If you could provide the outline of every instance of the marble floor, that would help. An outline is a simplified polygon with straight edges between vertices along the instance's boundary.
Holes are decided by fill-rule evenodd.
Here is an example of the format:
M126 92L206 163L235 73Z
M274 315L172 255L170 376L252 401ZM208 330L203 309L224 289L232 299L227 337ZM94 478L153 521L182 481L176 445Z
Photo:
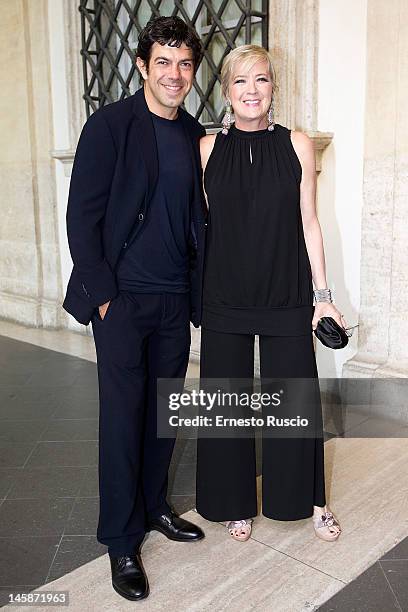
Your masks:
M201 542L187 545L168 541L158 533L149 534L143 547L143 557L151 587L151 597L137 605L148 610L174 609L178 612L236 610L288 611L309 610L371 611L408 610L408 443L407 437L365 438L335 436L332 431L326 435L325 451L328 498L342 525L343 533L336 543L322 542L315 537L309 519L293 523L272 521L258 514L250 541L244 544L232 541L221 524L206 521L194 511L195 448L192 441L178 440L169 475L170 502L179 513L185 513L204 528L207 537ZM92 337L70 332L31 329L0 321L0 605L8 604L9 593L35 590L69 590L70 608L76 610L122 610L135 604L122 599L111 589L107 550L96 541L95 532L98 508L97 471L97 435L98 411L95 355ZM190 379L198 376L197 364L190 363L188 375ZM361 427L361 420L354 419L350 427Z

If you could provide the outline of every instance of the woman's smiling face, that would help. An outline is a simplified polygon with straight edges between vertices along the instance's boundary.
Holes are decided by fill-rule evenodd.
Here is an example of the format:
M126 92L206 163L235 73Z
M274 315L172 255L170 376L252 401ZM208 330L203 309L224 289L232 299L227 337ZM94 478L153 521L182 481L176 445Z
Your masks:
M240 124L247 124L250 122L259 123L264 118L266 128L267 120L267 114L270 107L272 96L272 80L270 75L268 62L265 60L261 60L256 63L248 70L244 70L241 63L236 63L229 87L229 95L236 121Z

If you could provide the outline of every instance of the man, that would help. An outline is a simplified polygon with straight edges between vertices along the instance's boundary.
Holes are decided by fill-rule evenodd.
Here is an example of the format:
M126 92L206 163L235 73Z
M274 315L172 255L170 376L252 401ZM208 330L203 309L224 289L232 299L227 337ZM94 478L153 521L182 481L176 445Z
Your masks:
M184 378L188 363L190 340L190 319L198 328L201 312L201 287L205 217L205 205L202 194L198 142L205 131L196 120L179 107L191 89L195 72L201 59L202 47L197 34L178 17L161 17L150 21L140 35L136 61L145 85L131 97L99 109L86 122L78 144L71 180L67 216L68 239L74 265L63 307L83 324L92 323L97 355L100 400L99 461L100 510L97 539L108 547L114 589L125 598L135 600L148 596L149 588L140 555L140 546L147 530L158 530L170 539L187 542L200 540L205 536L200 528L174 514L166 501L168 471L175 440L157 438L156 378Z

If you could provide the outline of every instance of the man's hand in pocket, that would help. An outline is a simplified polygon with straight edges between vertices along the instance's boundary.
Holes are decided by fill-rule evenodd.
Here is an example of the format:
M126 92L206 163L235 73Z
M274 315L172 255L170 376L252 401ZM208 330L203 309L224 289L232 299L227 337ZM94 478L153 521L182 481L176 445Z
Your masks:
M108 309L110 302L111 301L109 301L104 304L100 306L99 305L99 310L100 318L103 320Z

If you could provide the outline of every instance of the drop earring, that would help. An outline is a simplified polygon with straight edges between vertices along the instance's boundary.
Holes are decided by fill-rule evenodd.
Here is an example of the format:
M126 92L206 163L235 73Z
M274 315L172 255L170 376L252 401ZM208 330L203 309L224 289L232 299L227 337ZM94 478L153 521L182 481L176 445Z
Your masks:
M229 130L231 126L231 119L232 109L231 102L228 98L226 101L225 110L225 114L222 123L223 127L222 132L222 134L227 135Z
M272 97L270 106L267 117L268 123L268 128L266 128L270 131L272 131L275 129L274 116L274 102L273 97Z

